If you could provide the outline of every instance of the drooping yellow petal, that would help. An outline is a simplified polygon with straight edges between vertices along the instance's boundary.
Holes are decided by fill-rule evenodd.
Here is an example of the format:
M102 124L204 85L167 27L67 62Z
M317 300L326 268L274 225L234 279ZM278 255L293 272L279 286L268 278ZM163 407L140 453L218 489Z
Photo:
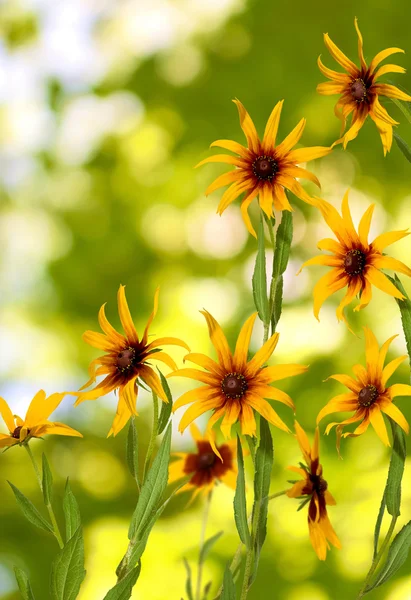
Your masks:
M378 79L380 77L389 73L405 73L406 69L400 66L393 64L386 64L378 69L375 74L374 77L374 81Z
M120 285L117 298L118 302L118 310L122 326L126 335L128 339L131 343L138 343L139 339L132 319L128 305L125 294L125 285Z
M213 316L206 310L202 310L201 313L205 317L207 324L211 341L217 353L219 362L229 373L232 368L232 355L226 338L221 327Z
M238 99L234 99L233 101L236 105L239 113L240 125L246 137L249 149L256 153L258 152L259 148L259 140L257 132L253 122L250 116L243 105Z
M372 256L370 263L378 269L388 269L400 272L408 276L411 276L411 269L404 264L400 261L394 258L386 256Z
M224 193L221 199L217 209L217 213L221 215L231 203L235 201L241 194L249 189L252 184L251 184L249 179L234 182Z
M157 360L167 365L170 369L175 370L178 368L175 362L167 353L161 352L156 352L151 354L144 360Z
M370 408L369 418L371 423L374 429L379 437L386 446L390 446L390 442L388 436L387 429L381 412L378 406L374 405Z
M167 403L168 399L161 384L161 382L156 372L150 367L146 365L142 365L139 369L139 376L147 385L152 391L156 393L158 397L162 400Z
M407 102L411 102L411 96L402 91L395 86L388 84L378 83L373 86L374 90L377 94Z
M274 149L275 146L279 123L284 100L282 100L277 103L272 112L269 118L266 126L262 143L262 148L263 152L267 152Z
M224 140L217 140L210 144L210 147L219 147L233 152L239 155L243 158L248 158L249 154L249 150L242 145L234 141L230 140Z
M364 274L365 278L369 280L372 285L373 285L382 291L396 298L400 299L404 299L404 295L393 285L383 273L371 265L367 265L365 269Z
M270 386L260 386L254 390L254 391L263 397L267 399L274 400L278 401L288 406L295 411L295 406L290 396L281 390L277 388Z
M123 396L119 398L117 406L116 414L113 421L112 425L107 437L114 436L114 437L125 427L129 420L132 416L132 413L128 407L126 402Z
M1 449L15 445L19 443L19 440L11 437L9 436L3 436L3 434L0 434L0 449Z
M370 302L372 298L372 287L369 281L365 279L365 284L362 290L361 299L359 304L355 307L354 308L354 312L357 312L362 309L366 307Z
M231 427L234 425L238 418L241 410L241 403L236 400L228 401L225 406L225 412L224 417L220 426L221 431L226 439L229 439L231 436Z
M308 266L318 265L321 266L326 266L337 267L341 266L341 259L337 257L326 255L318 255L304 262L297 274L300 274L303 269Z
M183 432L186 428L189 425L197 418L206 412L210 410L215 408L219 408L218 404L215 399L208 400L201 400L195 403L187 409L182 418L179 425L179 431Z
M233 365L235 370L241 371L245 366L247 362L249 346L252 333L255 321L257 316L257 311L248 318L242 327L239 335L237 341L234 354L233 361Z
M261 210L265 213L267 217L271 218L273 215L273 187L271 183L267 182L260 187L259 192L259 201Z
M233 165L238 167L242 169L247 168L247 162L243 159L239 158L229 155L222 154L220 155L214 155L207 158L199 162L195 167L195 169L205 164L214 163L220 163Z
M342 300L337 308L336 313L338 321L344 320L343 321L347 322L345 317L344 312L345 307L349 305L354 299L361 289L362 285L361 279L357 278L351 280L348 285L348 288L346 294Z
M349 389L353 392L357 393L361 390L361 386L358 381L357 381L348 375L344 374L336 374L330 376L329 379L333 379L339 382Z
M296 420L294 424L295 427L296 437L301 450L302 454L310 459L311 453L311 447L306 433L299 423Z
M224 173L215 179L208 187L205 192L205 195L208 196L209 195L218 189L227 185L229 185L243 178L244 178L244 173L239 169L235 169L235 170Z
M346 73L342 73L334 71L335 70L330 69L323 64L321 60L321 56L319 56L317 60L318 67L325 77L340 83L346 83L346 84L350 82L350 78Z
M291 432L287 426L280 418L268 402L256 395L247 392L246 399L246 403L253 408L272 424L278 428L288 433Z
M208 386L203 386L186 392L175 401L173 405L173 413L182 406L189 404L198 400L201 400L215 398L215 388Z
M323 304L327 298L347 285L349 279L343 269L334 268L334 269L325 275L318 281L313 290L314 302L314 314L317 320L319 320L319 312Z
M190 347L183 341L178 338L170 337L162 337L156 339L147 346L147 350L149 351L155 348L165 345L174 345L179 346L185 348L190 353Z
M394 384L388 388L387 389L388 392L391 398L393 398L399 396L411 396L411 386L406 384Z
M251 203L256 197L258 194L258 187L256 187L243 199L240 207L243 220L249 232L253 237L257 238L257 235L253 227L248 213L248 209Z
M120 386L119 391L119 399L123 401L126 405L131 414L137 415L136 405L137 395L136 377L131 378L124 386Z
M256 437L256 423L253 410L246 402L242 402L242 407L240 416L241 430L243 435L248 435L252 437Z
M391 402L382 403L381 410L397 423L404 431L407 434L409 434L409 425L403 414L396 405Z
M1 397L0 398L0 413L10 433L13 433L15 428L15 423L14 419L13 414L6 401Z
M107 336L97 332L87 331L83 334L82 338L86 343L98 349L103 350L107 352L115 351L117 347L116 343Z
M36 426L30 431L30 435L34 435L34 436L47 434L48 435L59 435L73 437L84 437L81 433L65 424L57 422L53 422L39 427L45 427L45 429L41 434L39 430L36 431Z
M312 173L306 169L299 167L287 167L286 170L287 174L293 177L304 179L308 180L315 184L318 188L322 188L319 179Z

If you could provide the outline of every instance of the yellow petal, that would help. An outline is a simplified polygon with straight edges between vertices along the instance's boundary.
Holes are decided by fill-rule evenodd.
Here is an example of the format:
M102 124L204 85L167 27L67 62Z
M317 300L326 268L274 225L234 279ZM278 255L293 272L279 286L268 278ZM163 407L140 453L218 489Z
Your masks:
M201 387L188 391L183 394L174 402L173 407L173 412L174 412L183 406L199 400L203 400L210 399L218 397L217 396L214 390L208 386L201 386Z
M366 279L368 279L370 283L382 291L396 298L400 299L404 299L403 295L388 279L383 273L371 265L367 265L364 274Z
M274 333L264 344L257 352L251 360L247 365L247 373L251 376L255 375L260 368L266 363L273 353L277 345L279 337L279 333Z
M368 245L368 238L371 221L375 205L373 204L368 207L368 208L362 217L360 221L358 229L358 234L361 242L366 248Z
M318 255L304 262L297 274L299 274L302 270L304 268L308 266L318 265L323 266L340 267L343 263L341 258L327 255Z
M359 304L355 307L354 308L354 312L358 312L360 310L364 308L368 305L372 298L372 287L368 280L365 279L365 284L362 290L361 299Z
M330 53L337 62L354 78L359 77L359 70L353 62L339 49L326 33L324 36L324 41L326 46Z
M326 156L332 152L332 148L328 147L317 146L315 147L299 148L295 150L290 151L288 155L288 161L295 163L299 163L308 162L312 160Z
M242 328L238 337L235 349L233 360L234 369L239 371L243 370L247 362L249 346L252 333L255 321L257 316L257 312L255 312L247 319Z
M241 194L249 189L252 183L248 178L247 180L243 180L233 183L224 193L217 208L217 212L221 215L231 203L235 201Z
M318 56L317 63L319 68L323 75L330 79L340 83L344 83L349 84L350 80L349 76L345 73L341 73L330 69L323 64L321 60L321 56Z
M308 371L308 366L295 364L288 364L284 365L278 365L270 366L265 368L261 371L261 375L263 375L265 381L272 382L291 377L301 374Z
M179 427L179 431L182 432L197 418L206 412L212 409L219 408L219 404L215 399L207 400L201 400L197 402L188 408L184 414L180 422Z
M367 66L366 62L364 58L363 49L363 40L358 24L358 20L356 17L354 22L358 37L358 53L363 70L365 71L367 70Z
M319 312L326 299L333 294L347 285L349 279L343 270L334 268L333 270L322 277L316 284L313 291L314 301L314 314L318 321L319 319Z
M222 155L214 155L207 158L201 161L197 164L195 168L197 168L205 164L214 163L221 163L233 165L238 167L242 169L247 168L247 162L243 159L242 159L228 155L220 154Z
M390 446L390 444L386 427L382 414L378 406L373 405L370 410L369 418L372 425L377 434L382 441L386 446Z
M239 155L243 158L247 159L249 157L250 153L247 148L240 144L231 140L227 140L217 140L212 143L209 147L219 147L233 152Z
M278 428L288 433L291 432L287 426L280 418L268 402L258 396L251 393L247 393L246 398L246 403L253 408L272 424Z
M316 176L312 173L304 168L298 167L287 167L285 170L287 174L293 177L305 179L310 181L314 183L317 187L321 188L320 182Z
M403 414L396 405L391 402L382 403L381 410L397 423L403 430L407 434L409 434L409 425Z
M411 269L404 264L400 261L394 258L386 256L376 256L372 258L371 263L378 269L388 269L400 272L407 275L407 276L411 276Z
M219 362L229 373L232 369L232 355L226 338L221 327L213 316L208 311L204 310L200 311L206 319L207 324L211 341L217 353Z
M156 352L151 354L144 360L157 360L167 365L170 369L175 370L178 368L175 362L167 353L161 352Z
M97 332L90 331L86 331L82 337L85 342L94 347L104 351L109 352L114 351L118 349L118 344L105 335Z
M388 363L383 370L382 375L382 386L385 387L388 380L401 364L403 361L407 359L407 355L405 355L397 358Z
M393 398L399 396L411 396L411 386L406 384L395 384L386 389L389 393L391 398Z
M285 157L289 152L299 141L303 133L307 121L303 118L281 143L276 149L277 155L281 158Z
M247 197L243 199L240 207L243 220L250 234L257 238L257 235L252 225L248 212L248 207L258 194L258 187L255 187L249 194Z
M340 243L335 240L331 238L326 238L319 241L317 245L318 249L332 252L340 257L345 256L346 250Z
M0 413L10 433L13 433L15 429L15 423L14 419L13 414L6 401L1 397L0 398Z
M357 381L348 375L342 374L336 374L330 376L329 379L333 379L339 382L352 391L352 392L359 393L361 389L361 386L358 381Z
M144 365L139 368L139 376L147 385L150 389L158 395L163 401L167 403L168 399L161 384L161 382L158 376L151 367Z
M331 81L329 82L323 82L317 85L316 90L320 95L326 95L326 96L330 95L341 94L346 90L347 84L346 82L341 82L343 83Z
M207 356L201 353L190 353L184 357L184 362L188 361L198 365L204 368L210 372L218 376L224 376L224 371L219 364Z
M205 438L202 436L200 431L198 427L195 423L192 423L190 426L190 433L193 438L196 442L200 441L204 441Z
M125 402L124 397L120 397L117 406L116 414L109 432L108 437L112 435L115 437L126 425L131 417L132 417L132 413Z
M243 402L240 416L241 430L243 435L248 435L254 437L256 436L256 423L253 410L247 403Z
M125 386L120 386L119 393L119 399L123 401L126 405L131 414L137 415L136 405L137 395L136 376L127 382Z
M271 218L273 215L273 186L269 181L260 187L259 192L259 199L261 210L265 213L267 217Z
M214 180L208 187L205 192L205 195L207 196L215 191L220 188L233 183L244 177L243 171L236 168L235 170L221 175Z
M350 280L346 294L342 300L337 308L336 313L338 321L344 320L343 321L347 322L344 313L344 308L350 304L354 299L356 295L360 292L362 286L362 282L360 278L356 278Z
M219 385L220 383L216 377L206 372L196 369L188 368L179 369L167 375L167 378L174 377L184 377L191 378L211 386Z
M380 77L389 73L405 73L406 71L407 70L402 67L394 64L386 64L378 69L375 74L374 77L374 81L378 79Z
M113 340L116 344L124 344L125 340L124 336L123 336L118 332L114 328L107 319L105 313L105 308L106 304L103 304L100 309L98 316L99 323L101 328L106 335Z
M146 347L148 351L154 348L156 348L165 345L174 345L179 346L185 348L190 353L190 349L188 345L183 341L178 338L170 337L161 337L163 338L158 338L152 342Z
M378 372L382 372L384 365L385 359L390 345L395 338L398 337L398 334L389 338L381 347L379 353L378 368Z
M249 149L256 153L258 152L259 148L259 140L258 135L253 122L250 116L243 105L238 99L234 99L233 101L236 105L239 113L240 125L246 137Z
M117 298L118 302L118 310L122 326L126 335L128 339L131 343L138 343L139 339L131 316L125 294L125 286L120 285Z
M224 417L220 426L221 431L226 439L229 439L231 435L231 428L236 422L239 416L241 408L241 403L235 400L233 401L228 401L225 406L225 413Z
M371 75L375 70L379 63L386 59L389 56L396 53L404 53L404 50L403 50L399 48L393 47L384 50L378 53L371 62L369 66L369 71Z
M311 449L307 434L297 421L295 421L294 425L295 427L296 437L302 453L310 457L311 453Z
M284 100L282 100L277 103L272 112L269 118L266 126L262 143L262 149L264 153L270 150L273 150L275 146L279 123Z
M33 398L27 411L25 419L25 425L30 428L43 421L48 419L48 418L60 404L66 394L62 393L57 393L50 395L47 399L44 391L40 390Z
M370 376L370 380L374 382L376 379L378 374L379 356L379 348L377 340L370 328L364 327L365 338L366 354L366 360L367 370Z
M411 234L407 230L403 230L399 231L387 232L382 234L377 237L371 244L375 251L381 253L386 247L407 236Z
M402 91L396 87L392 85L388 84L378 83L373 86L373 89L377 94L407 102L411 102L411 96Z
M188 474L185 470L185 460L178 460L169 464L168 477L168 484L174 483Z
M254 390L257 394L267 399L271 400L275 400L280 402L290 407L295 412L295 406L290 396L281 390L277 388L270 386L260 386Z

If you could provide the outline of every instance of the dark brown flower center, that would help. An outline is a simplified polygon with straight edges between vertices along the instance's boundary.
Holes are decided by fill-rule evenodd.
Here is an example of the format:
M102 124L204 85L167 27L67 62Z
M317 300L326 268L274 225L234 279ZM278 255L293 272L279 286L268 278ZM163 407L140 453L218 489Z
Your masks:
M118 353L117 358L116 365L119 371L124 372L130 370L133 366L136 360L136 352L134 348L129 347Z
M23 427L20 426L16 427L12 434L11 434L13 438L18 439L20 439L20 432L22 428Z
M263 180L272 180L278 171L278 165L276 161L271 157L263 155L254 160L252 164L253 173L258 179Z
M320 475L316 475L310 474L309 476L310 480L313 485L313 491L317 492L318 495L323 495L326 490L327 490L328 486L327 481Z
M354 80L351 86L351 94L354 100L359 103L363 102L366 99L367 95L367 89L365 84L363 80L359 78L359 79Z
M198 469L202 469L200 470L207 469L213 467L213 466L215 462L216 456L211 450L210 452L201 453L198 457Z
M344 261L344 265L345 271L349 276L357 275L361 274L364 269L366 262L366 256L361 250L355 249L357 250L350 250L345 256Z
M232 399L238 399L242 397L248 389L248 385L246 380L244 376L240 374L236 373L228 373L224 378L221 383L222 392L227 398Z
M378 397L379 395L377 388L373 385L368 385L361 390L358 395L358 402L361 407L368 407L372 405Z

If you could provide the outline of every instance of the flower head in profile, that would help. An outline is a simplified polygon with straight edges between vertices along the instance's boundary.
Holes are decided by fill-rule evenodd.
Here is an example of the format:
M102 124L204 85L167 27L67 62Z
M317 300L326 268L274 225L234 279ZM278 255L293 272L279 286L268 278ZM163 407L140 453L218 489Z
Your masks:
M222 482L235 490L236 485L237 471L236 462L236 441L232 440L220 445L216 446L222 460L219 460L214 451L208 436L202 436L197 426L193 422L190 427L191 434L197 446L196 452L190 453L173 453L177 460L171 463L169 467L169 483L175 482L185 477L190 476L189 480L178 492L190 491L194 491L192 500L200 493L207 495L214 487L217 483ZM212 431L213 441L213 445L215 445L215 435Z
M175 345L183 347L189 351L189 347L180 339L172 337L163 337L155 339L149 342L149 328L157 312L159 290L157 289L154 299L154 307L141 338L138 335L130 313L125 294L125 286L121 285L118 292L118 311L124 334L120 333L114 329L107 319L105 313L105 304L99 310L99 323L103 333L88 331L84 333L83 338L88 344L105 352L104 356L94 359L91 363L89 369L90 380L78 391L71 394L79 396L76 405L86 400L95 400L115 390L119 395L117 410L109 435L116 435L127 423L133 414L137 414L136 407L138 384L141 380L166 403L168 401L158 376L151 366L151 361L158 361L164 363L174 371L177 367L173 359L160 349L165 345ZM95 383L96 377L104 374L104 379L89 391L81 391Z
M49 417L60 404L65 395L64 393L55 393L47 397L44 391L40 390L33 398L28 409L24 420L18 416L14 415L6 401L0 397L0 413L10 433L6 434L0 433L0 448L10 447L17 444L28 443L31 438L39 438L45 435L58 435L82 437L82 434L63 423L50 421Z
M239 156L221 155L214 155L200 162L197 166L209 163L223 163L234 166L234 170L220 176L207 188L206 195L224 186L229 186L222 197L217 212L221 215L231 203L243 193L246 193L241 204L242 217L250 233L256 235L248 214L248 209L252 201L258 196L261 208L268 217L273 216L273 208L282 211L292 209L285 192L286 188L306 202L312 204L311 198L297 180L299 178L310 180L320 187L320 183L315 175L297 165L326 155L332 151L329 147L317 147L293 149L302 136L306 122L303 118L293 130L280 144L276 145L276 141L283 101L277 103L267 123L262 141L260 141L252 119L240 101L234 100L239 112L240 124L247 141L247 147L230 140L218 140L210 144L233 152Z
M335 106L335 114L342 122L342 134L346 128L347 118L352 115L351 125L342 138L335 143L342 143L345 149L349 141L355 140L368 115L374 121L380 134L385 155L392 148L393 126L399 124L390 117L387 111L380 103L380 96L407 101L411 101L411 96L392 85L379 82L380 77L389 73L405 73L405 68L392 64L388 64L378 67L382 61L393 54L405 52L399 48L389 48L378 53L367 66L363 52L363 39L355 18L355 26L358 37L358 48L360 67L350 60L334 43L326 33L324 37L324 42L331 55L344 69L345 73L337 72L325 67L319 56L318 65L324 76L331 80L317 85L317 91L323 95L341 95Z
M300 509L308 502L308 524L311 543L319 559L325 561L327 552L330 548L330 543L337 548L341 548L341 544L329 520L326 506L337 504L329 491L327 482L323 477L323 470L319 460L319 431L317 426L313 446L311 447L306 433L299 424L295 422L296 437L306 464L300 463L300 467L290 466L288 469L301 475L302 479L294 482L293 487L287 491L288 497L301 499Z
M318 320L320 309L325 300L336 292L346 287L347 291L336 311L338 320L345 320L344 309L360 294L360 303L353 309L357 311L367 306L372 299L372 285L389 295L399 299L404 299L403 295L385 275L381 269L393 270L411 276L411 270L399 260L383 255L384 248L410 234L405 230L383 233L369 243L368 238L374 205L370 206L361 218L357 232L353 223L348 202L348 191L342 200L342 216L330 203L320 199L318 206L327 224L336 236L337 240L328 238L321 240L318 244L318 248L332 253L317 256L305 262L301 268L311 265L321 265L333 268L318 281L314 289L314 314Z
M317 423L329 414L336 412L353 412L352 416L338 423L330 423L326 429L326 434L336 425L337 431L338 446L340 437L356 437L366 432L370 423L385 445L390 445L383 413L393 419L407 434L410 428L404 416L392 400L398 396L411 396L411 386L404 384L394 384L387 387L387 382L399 366L407 357L406 355L398 357L384 366L387 353L391 343L396 336L390 338L379 348L377 340L371 330L365 326L366 362L366 367L359 364L353 367L354 378L344 374L337 374L330 377L346 386L350 392L335 396L320 412L317 418ZM347 425L360 422L353 432L342 433L343 428Z
M278 341L279 334L275 333L257 352L252 359L248 361L248 350L256 313L249 317L240 332L234 354L232 354L226 338L220 326L210 313L202 311L207 323L211 340L217 353L218 361L216 362L204 354L192 353L187 355L185 359L204 368L205 370L186 368L173 372L169 376L183 376L199 381L205 385L183 394L174 404L173 410L188 404L192 404L183 415L179 427L181 432L198 417L208 411L214 411L208 422L208 432L221 419L221 431L226 439L230 439L232 426L239 420L244 435L256 436L256 423L254 415L255 410L275 426L287 432L290 431L266 399L279 401L294 409L294 404L287 394L271 385L273 382L305 372L308 367L294 364L286 365L264 366L273 353ZM211 436L210 441L217 454L219 453Z

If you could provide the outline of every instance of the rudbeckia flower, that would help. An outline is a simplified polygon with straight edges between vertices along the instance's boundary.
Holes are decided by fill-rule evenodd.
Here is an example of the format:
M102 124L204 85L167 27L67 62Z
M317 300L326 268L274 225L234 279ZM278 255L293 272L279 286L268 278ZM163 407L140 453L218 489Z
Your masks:
M24 420L13 414L6 401L0 397L0 413L9 431L7 434L0 433L0 448L4 448L19 444L28 443L31 438L39 438L46 434L82 437L82 434L63 423L50 421L49 417L60 404L65 395L64 393L57 393L50 395L47 399L45 391L40 390L33 398L28 409Z
M193 423L190 427L191 434L197 446L197 452L193 453L176 453L172 454L179 459L170 464L169 469L169 483L173 483L185 477L190 476L190 480L179 490L180 493L186 491L194 491L192 500L200 493L207 495L214 487L219 482L224 483L235 490L236 485L237 472L236 461L236 441L232 440L220 445L216 446L219 454L223 458L221 460L217 457L207 436L202 436L197 426ZM213 446L215 442L214 432L210 432L213 437Z
M383 233L369 243L368 238L374 205L369 206L360 221L357 232L354 226L349 208L347 191L342 202L342 215L329 203L320 199L318 206L327 224L336 236L338 241L328 238L321 240L317 245L319 249L328 251L333 254L317 256L305 262L300 270L306 266L313 265L322 265L332 267L331 271L322 277L317 283L314 289L314 315L319 320L319 312L322 305L327 298L347 286L347 291L336 311L338 320L346 320L343 309L350 304L359 293L361 302L353 309L357 311L367 306L372 299L372 284L389 295L399 299L404 299L403 295L390 281L381 270L386 269L393 270L411 276L411 270L399 260L386 256L382 253L386 247L408 235L407 230Z
M290 397L282 391L270 385L273 382L305 372L308 367L294 364L286 365L264 366L274 351L280 335L276 332L257 352L252 359L248 361L248 350L253 327L257 313L249 317L240 332L234 354L230 350L227 340L220 326L210 313L202 311L207 323L210 337L218 356L218 363L203 354L191 353L184 358L206 370L186 368L172 372L169 376L184 376L198 381L206 385L184 393L174 404L174 411L182 406L193 403L183 415L178 428L182 433L190 423L209 410L214 411L208 422L208 432L222 418L220 428L225 438L230 439L232 425L239 421L244 435L256 436L256 423L254 415L255 410L271 423L284 431L289 432L287 425L283 422L266 399L282 402L294 410L294 405ZM212 437L209 437L214 449L218 453Z
M355 18L355 26L358 37L358 48L360 67L350 60L334 43L327 34L324 34L324 42L331 55L343 68L347 72L343 73L334 71L324 66L319 56L318 65L323 75L332 81L319 84L316 90L323 95L342 94L335 106L335 114L342 122L342 134L345 130L347 118L352 115L351 125L346 133L336 143L343 143L344 150L349 142L356 138L368 115L375 123L380 134L385 155L392 148L393 126L399 123L390 117L386 109L380 104L380 96L407 101L411 101L411 97L393 85L378 82L380 77L389 73L405 73L405 68L392 64L388 64L378 67L382 61L393 54L405 52L399 48L389 48L378 53L367 66L363 52L363 39Z
M289 190L307 203L312 204L312 200L296 178L303 178L313 182L320 187L320 183L315 175L297 165L329 154L333 150L327 147L293 148L299 141L305 128L306 120L302 119L293 130L280 144L275 145L283 101L278 102L272 112L265 129L263 140L259 139L254 123L240 100L234 100L239 112L240 124L247 141L247 147L230 140L218 140L212 143L211 147L217 146L236 153L238 157L227 155L214 155L200 162L197 166L209 163L224 163L237 168L218 177L206 190L206 195L224 186L229 185L221 199L217 212L221 215L230 204L244 192L245 196L241 204L242 217L250 233L257 237L248 214L248 207L255 198L259 196L260 207L268 217L273 216L273 207L278 210L292 210L284 188Z
M303 479L296 481L291 489L287 491L288 497L302 499L300 509L308 502L308 524L311 543L319 559L325 561L327 552L330 548L330 543L337 548L341 548L341 544L329 520L326 506L337 504L329 491L327 482L323 477L323 470L319 460L319 431L317 426L313 446L311 447L306 433L299 424L295 422L296 437L306 464L300 463L300 467L290 466L288 469L301 475Z
M161 337L149 342L148 338L150 326L157 312L159 289L155 294L153 311L150 316L141 339L139 338L130 313L125 294L125 286L121 285L118 292L118 310L122 326L124 331L124 335L116 331L106 318L104 305L99 309L99 323L104 334L87 330L83 336L84 341L94 347L104 351L104 355L92 361L89 368L90 380L77 392L71 393L78 396L77 405L86 400L95 400L117 389L119 397L116 414L109 435L117 435L125 426L133 414L137 414L136 405L139 380L143 382L166 403L168 401L158 376L151 366L151 361L160 361L173 370L177 369L177 365L169 355L160 349L165 345L175 345L183 347L189 351L189 347L180 339L172 337ZM104 379L90 391L81 391L95 383L98 375L105 375Z
M406 359L407 355L401 356L391 361L384 367L385 360L390 344L397 335L390 338L379 348L377 340L371 330L365 326L366 360L366 368L358 364L353 367L354 378L344 374L337 374L329 377L340 382L348 388L350 392L333 397L317 416L317 423L330 413L354 411L353 416L338 423L330 423L325 430L328 434L332 427L337 426L338 440L345 425L360 422L353 433L348 432L341 435L344 437L355 437L366 432L370 423L380 438L386 446L390 445L383 413L390 417L408 434L409 426L404 416L392 400L398 396L411 396L411 386L404 384L394 384L387 387L387 382L402 362Z

